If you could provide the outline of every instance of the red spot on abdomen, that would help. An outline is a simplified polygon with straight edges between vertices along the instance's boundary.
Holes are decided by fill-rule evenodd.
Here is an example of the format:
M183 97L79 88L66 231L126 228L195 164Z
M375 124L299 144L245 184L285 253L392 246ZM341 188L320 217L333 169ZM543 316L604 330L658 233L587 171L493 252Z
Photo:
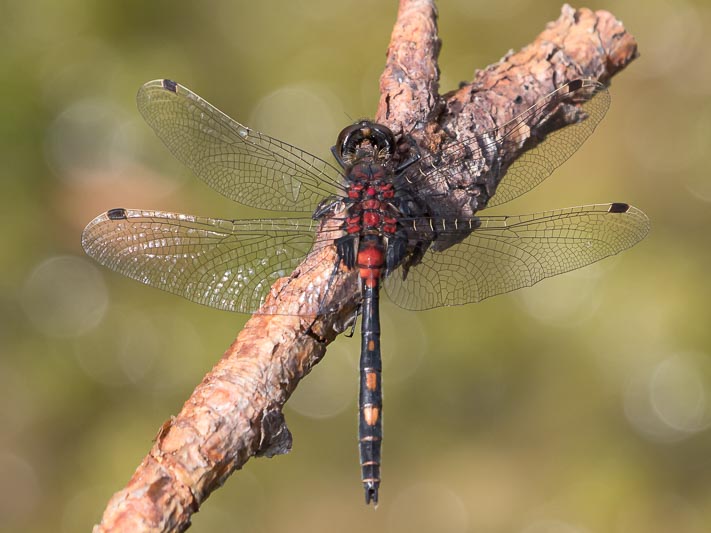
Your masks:
M370 288L373 288L377 286L377 283L381 276L381 269L367 268L359 268L359 274L365 285Z
M357 265L359 269L359 274L361 278L368 287L375 287L381 275L381 268L384 263L384 252L382 247L374 242L364 244L358 252L357 259Z
M375 267L377 268L382 266L384 262L384 257L383 250L375 246L367 246L359 250L357 258L358 266L367 268L371 267Z

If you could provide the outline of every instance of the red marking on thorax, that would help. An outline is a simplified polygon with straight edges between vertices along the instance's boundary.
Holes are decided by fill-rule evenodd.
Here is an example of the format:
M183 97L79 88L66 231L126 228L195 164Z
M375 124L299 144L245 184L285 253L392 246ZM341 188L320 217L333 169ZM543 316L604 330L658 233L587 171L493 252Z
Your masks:
M370 211L366 211L363 215L363 222L366 228L376 228L379 226L381 218L377 212Z
M362 183L353 183L348 186L348 197L352 199L360 199L364 187Z
M382 166L378 166L373 170L372 171L372 179L375 180L379 181L384 180L386 175L385 172L384 168Z
M387 216L390 212L390 200L396 196L393 184L383 182L387 177L387 171L383 166L371 163L360 163L353 166L350 170L348 178L350 182L348 188L347 195L353 201L349 209L349 216L344 225L346 233L352 235L365 231L371 233L376 232L382 235L394 235L397 230L397 220L391 216ZM383 254L382 245L379 249L373 249L374 242L359 251L358 261L368 265L368 269L362 269L362 278L372 281L380 276L379 268L383 262L382 258ZM370 261L375 253L381 256L379 264L371 264ZM371 267L377 266L377 272ZM361 252L364 254L361 261Z
M346 229L347 233L351 234L360 232L361 226L360 222L362 216L358 215L346 218Z
M381 210L383 207L382 202L376 199L367 199L362 202L362 208L365 209Z
M362 181L366 181L370 179L370 174L366 165L359 164L354 166L351 170L350 174L356 179Z
M383 229L382 227L384 233L393 234L397 231L397 220L393 217L389 217L385 216L383 219Z
M380 194L383 199L390 199L394 197L395 192L392 184L391 183L387 183L380 186Z

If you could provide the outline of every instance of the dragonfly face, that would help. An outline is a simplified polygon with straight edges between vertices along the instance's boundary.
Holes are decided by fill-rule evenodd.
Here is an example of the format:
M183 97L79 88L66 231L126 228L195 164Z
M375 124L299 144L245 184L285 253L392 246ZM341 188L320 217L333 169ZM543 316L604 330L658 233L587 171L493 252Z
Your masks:
M361 121L343 129L338 136L334 154L339 162L351 161L374 155L376 159L385 161L393 156L395 148L395 138L390 129L383 125L368 121ZM372 150L367 150L362 147L366 141Z
M310 289L314 294L279 293L283 301L310 299L320 315L331 311L323 304L336 277L358 273L362 330L360 374L359 429L361 468L367 502L378 502L382 424L379 300L381 287L396 305L415 310L469 303L531 285L543 279L584 266L628 248L646 236L650 224L643 212L625 203L590 205L521 216L481 216L479 210L509 201L537 186L588 138L607 110L610 98L604 86L592 80L576 80L565 84L534 103L515 102L524 108L514 119L496 128L453 139L434 152L415 146L416 156L395 162L397 138L386 126L363 120L342 130L333 151L340 168L286 143L255 131L235 121L180 84L166 79L145 84L138 93L138 109L172 153L212 188L235 201L255 208L308 213L313 217L246 220L226 220L150 210L117 208L97 216L84 230L81 241L86 252L102 264L136 280L208 306L239 312L284 313L285 307L264 304L272 283L290 274L310 251L335 245L336 260L326 285ZM551 125L572 124L554 131Z

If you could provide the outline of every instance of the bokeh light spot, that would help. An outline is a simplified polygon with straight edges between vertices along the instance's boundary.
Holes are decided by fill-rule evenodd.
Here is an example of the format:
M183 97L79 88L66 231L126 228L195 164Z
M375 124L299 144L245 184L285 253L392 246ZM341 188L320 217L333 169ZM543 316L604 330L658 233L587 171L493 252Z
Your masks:
M583 269L570 272L553 280L547 280L532 287L521 290L515 293L515 297L528 314L540 322L555 326L576 326L593 317L600 305L600 297L598 291L598 279L604 267L597 265L592 265Z
M333 143L342 123L340 115L343 107L339 99L328 89L319 85L311 84L307 86L295 85L285 86L272 92L261 99L256 106L248 125L265 134L296 144L301 148L332 161L326 151Z
M709 387L702 378L702 371L697 364L697 357L692 354L677 354L666 359L659 363L654 370L649 385L650 403L658 417L671 428L685 432L696 432L707 428L711 422L711 412L709 404Z
M26 279L21 295L21 304L32 324L41 332L49 337L69 338L81 335L95 327L104 317L108 304L108 294L103 278L96 268L86 260L73 256L57 256L46 260L37 266Z
M157 337L156 329L147 315L134 310L130 312L119 308L113 308L105 328L98 329L76 341L75 354L80 366L86 374L97 382L105 385L116 386L140 382L153 365L157 353L164 349Z
M75 102L58 115L47 131L46 144L46 158L49 165L61 179L70 181L89 176L116 175L127 163L135 158L139 136L137 130L139 124L134 117L112 103L97 99L88 99Z
M651 440L662 442L673 442L682 440L711 426L711 405L708 401L711 397L711 359L706 355L691 353L678 353L665 358L639 370L629 381L624 394L624 410L628 420L639 433Z

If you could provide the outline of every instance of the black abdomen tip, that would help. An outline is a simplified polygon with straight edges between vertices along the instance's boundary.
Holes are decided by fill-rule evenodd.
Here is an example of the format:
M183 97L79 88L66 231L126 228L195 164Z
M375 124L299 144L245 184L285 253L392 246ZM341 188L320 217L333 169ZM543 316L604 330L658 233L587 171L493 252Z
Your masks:
M107 211L107 217L111 220L127 220L127 213L126 209L122 208L115 208Z
M377 485L373 482L364 482L365 494L365 500L366 506L372 502L377 507L378 501L378 489Z
M163 79L162 82L163 87L168 90L172 92L176 92L177 90L177 86L178 84L176 82L169 79Z
M625 213L629 210L630 206L629 204L625 203L612 203L609 208L608 212L613 213Z

